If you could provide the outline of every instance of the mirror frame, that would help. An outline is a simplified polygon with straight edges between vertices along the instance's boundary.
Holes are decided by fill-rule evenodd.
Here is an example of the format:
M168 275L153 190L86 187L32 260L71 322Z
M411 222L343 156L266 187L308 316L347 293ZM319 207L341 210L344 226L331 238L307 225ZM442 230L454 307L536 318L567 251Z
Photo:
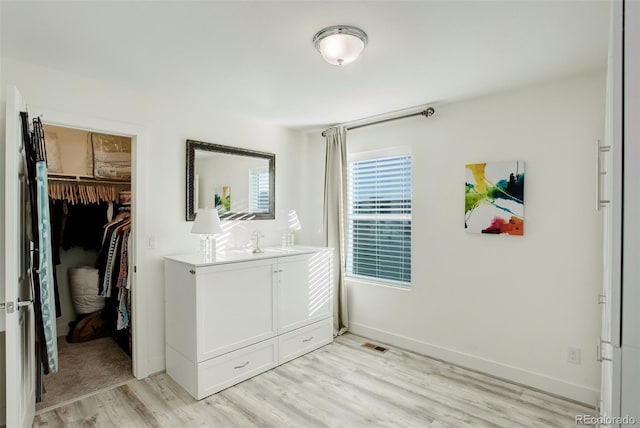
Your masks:
M186 148L186 221L195 221L196 206L194 207L195 154L195 150L200 150L225 154L266 159L269 163L269 211L265 213L233 212L227 212L220 215L220 219L247 220L264 220L275 219L275 154L240 148L227 146L187 139Z

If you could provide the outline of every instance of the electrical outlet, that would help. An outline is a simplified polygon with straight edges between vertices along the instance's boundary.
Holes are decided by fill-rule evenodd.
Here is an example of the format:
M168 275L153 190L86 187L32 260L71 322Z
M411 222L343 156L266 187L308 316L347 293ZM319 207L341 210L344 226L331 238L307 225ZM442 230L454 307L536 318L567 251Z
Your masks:
M156 249L156 238L154 235L151 235L147 236L147 249Z
M567 360L569 363L576 364L581 364L581 348L573 347L569 347L568 349L567 356Z

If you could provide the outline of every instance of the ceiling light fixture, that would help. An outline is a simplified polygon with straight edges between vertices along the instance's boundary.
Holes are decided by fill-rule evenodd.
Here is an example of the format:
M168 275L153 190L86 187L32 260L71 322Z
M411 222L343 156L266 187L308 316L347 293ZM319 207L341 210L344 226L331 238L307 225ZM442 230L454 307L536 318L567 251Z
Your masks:
M313 38L314 45L328 63L339 66L349 64L357 59L366 45L368 40L366 33L362 30L353 26L343 25L338 25L325 28L316 33Z

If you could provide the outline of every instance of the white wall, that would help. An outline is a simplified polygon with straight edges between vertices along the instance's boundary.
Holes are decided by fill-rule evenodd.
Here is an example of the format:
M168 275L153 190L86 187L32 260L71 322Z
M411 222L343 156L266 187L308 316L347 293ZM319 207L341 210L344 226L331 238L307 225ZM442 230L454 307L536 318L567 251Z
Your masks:
M297 204L290 208L295 209L301 223L302 229L296 232L296 242L305 243L311 245L325 245L323 231L324 182L325 166L325 140L320 131L310 134L304 134L305 138L301 144L303 148L300 161L305 167L305 173L298 182L300 197Z
M215 97L202 96L199 100L185 100L180 97L181 88L171 88L174 96L165 98L81 76L64 73L4 57L2 61L2 91L4 104L6 84L16 85L28 103L45 109L134 124L146 128L147 153L146 160L146 194L140 196L134 203L143 205L147 214L142 221L143 235L156 237L157 249L143 249L137 264L136 280L147 289L149 319L141 320L149 325L149 350L150 372L164 370L164 304L163 255L198 251L198 236L189 234L192 223L185 221L185 164L186 140L191 139L276 153L276 208L293 206L297 198L296 182L300 172L300 133L247 117L239 117L215 110ZM262 245L279 245L280 235L274 220L261 220L242 224L243 234L258 230L265 234Z
M410 144L413 155L413 281L411 291L352 282L349 286L350 331L595 405L599 386L599 366L594 357L600 324L597 300L601 275L601 218L594 208L595 140L603 137L605 75L598 73L466 101L436 106L435 117L403 120L352 131L347 137L349 153ZM464 197L465 163L519 159L526 161L525 210L525 235L521 237L466 234L464 227ZM322 207L322 170L317 166L307 187L321 196L307 201L306 224L305 237L313 243L322 243L321 220L316 210ZM316 157L324 155L324 144L318 133L313 133L305 144ZM582 365L567 363L569 345L582 348Z

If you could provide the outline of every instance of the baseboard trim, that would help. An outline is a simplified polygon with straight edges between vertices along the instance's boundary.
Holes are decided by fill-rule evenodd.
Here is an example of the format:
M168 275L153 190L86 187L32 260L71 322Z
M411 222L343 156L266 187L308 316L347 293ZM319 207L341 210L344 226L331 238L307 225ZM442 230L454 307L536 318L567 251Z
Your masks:
M416 340L411 338L350 321L349 326L349 332L414 352L499 378L514 383L519 384L578 402L592 408L599 398L599 390L582 385L576 384L491 360L439 346Z
M149 365L148 376L151 376L153 374L164 372L166 369L164 356L162 357L154 357L149 359Z

